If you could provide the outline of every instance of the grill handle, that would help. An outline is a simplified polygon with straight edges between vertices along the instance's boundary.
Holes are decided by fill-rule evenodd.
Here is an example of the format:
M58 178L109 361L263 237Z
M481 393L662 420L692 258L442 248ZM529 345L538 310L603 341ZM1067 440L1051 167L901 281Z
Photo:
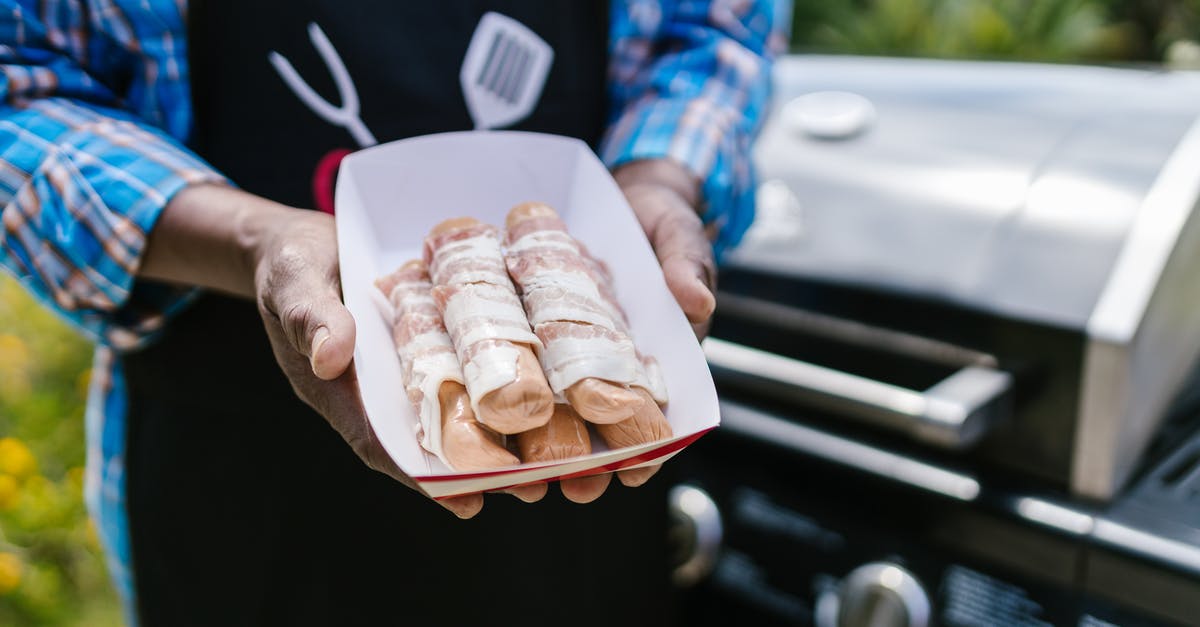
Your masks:
M977 365L965 366L924 391L919 391L832 369L719 339L710 337L703 342L704 351L716 379L744 383L804 401L831 411L905 433L917 440L943 448L958 449L967 447L978 441L991 425L1007 417L1011 404L1012 377L1008 372Z

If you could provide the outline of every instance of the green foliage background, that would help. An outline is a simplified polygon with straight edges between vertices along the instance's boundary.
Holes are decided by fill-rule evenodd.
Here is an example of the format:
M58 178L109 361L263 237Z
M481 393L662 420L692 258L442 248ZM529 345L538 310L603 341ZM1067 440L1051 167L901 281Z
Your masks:
M0 625L104 625L120 623L119 609L104 572L103 559L81 501L84 454L82 413L91 352L86 343L32 300L12 279L0 273ZM1175 40L1200 38L1200 0L797 0L794 7L793 46L796 51L1077 62L1159 62Z
M33 300L18 283L0 272L0 625L119 625L119 609L107 577L97 539L82 502L85 451L83 415L91 356L89 344Z
M1159 61L1175 40L1200 38L1200 0L796 0L794 12L793 48L802 51L957 58L1013 59L1064 62L1094 62Z

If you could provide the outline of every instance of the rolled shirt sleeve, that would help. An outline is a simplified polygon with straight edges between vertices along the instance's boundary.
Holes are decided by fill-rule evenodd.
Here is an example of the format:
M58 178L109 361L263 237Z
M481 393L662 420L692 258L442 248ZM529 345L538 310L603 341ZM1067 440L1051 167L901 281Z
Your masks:
M160 67L151 73L141 72L131 56L124 60L128 75L120 75L116 67L97 69L100 79L83 69L72 56L120 59L120 51L99 50L74 24L46 24L22 10L20 3L0 2L0 263L33 293L100 343L126 349L158 330L170 313L188 300L190 290L136 280L148 235L172 195L190 184L224 181L223 177L181 145L185 127L172 128L170 114L160 110L173 97L187 96L162 76ZM129 83L129 96L119 100L107 83ZM154 119L169 128L162 129L147 120ZM144 109L148 115L133 113L129 108ZM147 77L158 77L150 86Z
M754 218L754 182L750 159L750 142L760 122L769 92L771 60L784 49L791 4L786 0L727 0L693 1L616 0L613 4L610 68L610 125L599 150L602 158L611 167L639 159L670 158L682 164L702 182L704 222L717 226L717 254L737 243Z

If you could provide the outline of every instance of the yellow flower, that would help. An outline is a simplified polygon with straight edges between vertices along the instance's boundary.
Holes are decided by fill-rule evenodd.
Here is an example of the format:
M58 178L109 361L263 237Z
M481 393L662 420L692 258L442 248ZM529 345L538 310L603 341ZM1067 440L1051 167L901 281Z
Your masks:
M23 568L20 559L15 555L11 553L0 553L0 595L8 594L17 588L21 582Z
M7 511L14 508L20 496L19 485L17 481L13 476L6 474L0 474L0 511Z
M27 478L35 472L37 467L36 459L28 447L18 439L11 437L0 438L0 472L8 473L19 479Z
M0 361L15 371L27 368L29 364L30 353L26 344L22 339L12 334L0 334Z
M73 490L80 491L84 483L86 474L84 468L79 466L68 468L66 475L69 484Z

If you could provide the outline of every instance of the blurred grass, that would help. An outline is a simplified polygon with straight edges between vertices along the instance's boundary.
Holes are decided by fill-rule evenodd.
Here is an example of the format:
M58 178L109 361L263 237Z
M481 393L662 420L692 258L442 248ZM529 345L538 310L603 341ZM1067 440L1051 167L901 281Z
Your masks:
M1175 40L1200 38L1200 0L795 0L793 48L800 51L953 58L1002 59L1061 62L1158 62Z
M80 498L84 460L83 409L90 354L88 344L36 304L11 278L0 271L0 625L110 625L120 623L119 607L106 579L102 558ZM1175 41L1200 38L1200 0L795 0L793 46L796 51L1069 62L1159 61Z
M85 450L83 417L91 350L87 342L43 309L7 274L0 272L0 625L119 625L119 607L107 577L100 548L82 501Z

